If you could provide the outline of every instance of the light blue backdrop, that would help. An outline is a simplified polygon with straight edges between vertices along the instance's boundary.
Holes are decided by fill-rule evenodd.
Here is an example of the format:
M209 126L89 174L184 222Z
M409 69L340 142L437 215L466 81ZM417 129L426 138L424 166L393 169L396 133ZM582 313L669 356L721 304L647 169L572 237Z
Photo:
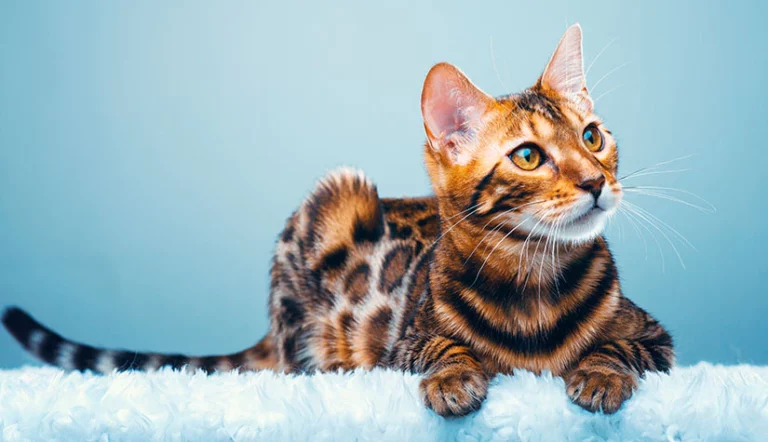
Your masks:
M676 336L680 362L768 363L768 284L765 279L768 200L765 193L768 55L765 6L759 2L521 2L499 1L470 6L468 2L303 2L24 2L0 1L0 304L18 304L66 336L99 345L195 353L231 352L252 344L266 331L267 264L283 222L323 172L340 164L361 167L375 180L383 196L418 195L429 191L421 159L423 132L419 109L420 87L431 64L445 59L461 67L479 86L496 95L526 87L536 79L568 23L579 21L584 29L587 64L613 40L588 74L590 86L623 64L596 87L597 109L620 140L622 172L692 153L698 155L680 163L691 172L638 178L637 184L676 186L703 195L720 210L712 216L661 200L632 198L683 233L699 250L681 249L685 271L662 237L665 271L655 244L648 236L649 253L623 217L610 232L626 294L658 317ZM31 361L4 332L0 336L0 367L12 367Z

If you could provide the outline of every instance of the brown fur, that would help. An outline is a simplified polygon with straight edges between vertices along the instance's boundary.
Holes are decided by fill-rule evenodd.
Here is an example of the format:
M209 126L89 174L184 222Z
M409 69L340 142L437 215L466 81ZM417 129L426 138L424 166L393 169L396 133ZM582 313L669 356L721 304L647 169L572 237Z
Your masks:
M444 416L462 415L481 407L492 375L523 369L539 372L548 370L566 380L567 392L574 402L589 410L614 413L636 388L638 378L648 371L668 371L674 362L671 337L656 321L622 294L615 263L604 238L599 236L582 241L559 241L554 230L584 194L584 183L604 179L606 191L620 193L616 140L591 111L591 101L567 97L548 86L546 74L528 91L495 99L483 95L451 65L441 64L434 67L425 86L425 101L435 77L455 79L458 90L485 106L478 126L464 124L452 139L434 131L428 120L424 153L435 196L424 198L381 199L375 186L358 172L344 170L325 177L289 220L278 240L271 271L270 332L255 348L227 357L191 358L148 355L116 368L151 368L162 365L188 365L209 370L239 367L290 372L385 367L425 374L420 390L425 404ZM17 338L51 363L59 360L40 350L65 341L19 311L11 311L4 321ZM522 140L540 145L549 157L547 166L523 173L506 156ZM582 145L581 132L592 121L603 132L605 146L601 152L591 152ZM546 234L529 227L516 231L511 221L533 213L551 228ZM82 345L71 365L75 368L97 368L97 355ZM47 333L42 345L30 344L30 329Z

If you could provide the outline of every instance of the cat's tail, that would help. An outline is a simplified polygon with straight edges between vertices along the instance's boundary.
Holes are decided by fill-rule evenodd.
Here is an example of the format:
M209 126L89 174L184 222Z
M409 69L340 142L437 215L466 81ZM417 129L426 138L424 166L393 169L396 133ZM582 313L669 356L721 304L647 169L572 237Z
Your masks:
M274 369L277 363L272 337L268 335L253 347L234 354L214 356L194 357L177 354L165 354L103 349L71 341L63 337L41 324L21 309L12 306L4 311L1 322L14 338L29 352L43 361L66 369L83 371L88 370L101 373L109 373L113 371L139 370L143 371L152 370L167 366L179 369L186 367L190 369L200 369L209 373L215 371L226 371L234 369L256 370L263 369Z

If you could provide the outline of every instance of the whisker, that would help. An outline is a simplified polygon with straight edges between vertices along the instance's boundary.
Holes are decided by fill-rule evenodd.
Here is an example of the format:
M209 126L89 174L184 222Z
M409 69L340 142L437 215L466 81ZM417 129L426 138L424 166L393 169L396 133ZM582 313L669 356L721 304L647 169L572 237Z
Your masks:
M608 72L602 77L590 88L593 93L602 82L603 81L610 75L631 63L627 62L626 62L612 69Z
M673 159L660 162L655 164L651 166L643 167L620 178L619 177L619 181L625 180L642 172L647 171L653 170L662 166L669 164L689 158L694 156L697 154L689 154L684 156Z
M512 212L521 208L544 202L547 200L539 200L537 201L531 202L515 207L509 209L495 216L484 225L482 230L486 229L490 223L502 216L504 216ZM472 251L466 259L463 265L466 266L469 260L489 235L500 230L505 224L502 222L500 225L495 227L488 232L486 234L476 245ZM489 248L486 245L485 252Z
M470 287L474 286L478 279L489 258L502 242L507 238L519 227L528 220L524 220L521 222L511 230L501 239L486 257L477 274L475 279ZM534 216L543 211L545 209L541 209L538 211L533 213Z
M703 207L664 193L651 191L647 191L635 189L627 189L627 191L640 195L659 198L682 204L693 208L705 213L712 214L716 212L710 209Z
M642 232L638 227L635 221L628 215L623 207L619 205L619 213L623 214L630 223L631 226L638 236L642 241L644 246L645 256L645 260L648 261L648 251L647 242Z
M559 284L558 280L559 272L559 265L556 265L556 261L555 257L556 253L556 249L559 250L555 239L553 243L551 258L551 263L553 274L553 282L558 299L560 295L559 290ZM562 225L560 223L564 215L562 214L555 220L556 228L553 234L553 238L557 238L561 230Z
M525 241L524 246L526 258L526 265L528 265L527 274L525 282L522 289L524 292L527 287L528 282L533 271L533 268L528 260L528 250L525 245L534 233L539 225L543 222L545 217L552 213L551 209L539 219L532 229ZM534 251L534 255L532 259L536 259L536 252L541 241L543 237L540 237L537 242L536 250ZM532 264L535 265L535 263Z
M684 270L685 268L685 264L679 251L672 240L666 233L663 229L662 229L655 223L651 219L637 211L637 206L635 206L630 203L626 202L628 206L626 208L630 211L634 211L635 215L644 220L651 226L659 232L665 238L672 248L681 264Z
M682 189L670 187L654 186L627 186L623 188L626 190L633 190L637 189L641 190L660 191L661 194L665 191L673 192L677 192L691 196L695 198L709 207L709 213L716 213L717 211L716 207L707 200L700 196L692 192Z
M476 213L479 209L481 204L478 204L476 208L455 223L448 229L436 238L435 242L439 241L441 239L460 223L465 220L469 217Z
M652 230L642 222L643 220L625 206L620 208L624 210L626 215L629 217L633 217L637 221L637 225L648 232L656 244L659 251L660 256L662 263L662 272L665 273L665 259L662 247L658 239Z
M561 227L561 221L565 214L560 214L553 222L548 235L542 255L548 255L546 251L549 244L552 246L551 261L551 268L554 287L558 297L559 297L559 284L557 280L557 268L555 262L555 251L557 247L557 236ZM541 303L541 282L545 257L543 256L541 262L539 273L539 283L538 292L539 312L542 308Z
M497 67L496 59L494 49L493 41L493 37L491 35L490 40L490 52L492 64L495 74L505 93L509 90L508 89L502 80Z
M697 251L696 247L683 235L675 229L655 215L654 215L647 210L634 204L626 202L631 206L639 212L639 213L644 214L655 221L662 226L670 230L673 234L677 236L680 241L685 245L686 245L695 251Z
M591 69L600 57L618 38L619 37L615 37L607 43L600 51L595 57L590 64L585 72L585 78L587 74L588 75Z
M538 300L538 307L537 311L539 330L543 329L543 325L541 315L542 310L541 299L541 286L543 278L543 270L546 259L548 245L552 241L554 237L553 233L557 225L556 223L557 219L550 226L546 239L543 252L542 253L541 262L539 267L538 286L537 294ZM534 252L534 256L535 258L541 238L538 243ZM553 249L554 251L554 244Z
M625 230L623 224L617 221L618 220L614 216L610 216L608 220L609 225L615 225L619 231L619 235L620 241L624 242L625 240Z
M446 221L457 217L460 216L468 211L475 209L481 206L484 203L478 203L474 205L455 214L451 216L444 219Z
M649 171L642 173L640 173L626 177L622 179L635 178L644 176L655 175L663 174L678 173L686 172L692 170L689 168L685 168L687 169L677 169L662 171Z
M593 103L597 103L600 99L606 96L612 92L622 87L622 85L620 84L602 93L595 98L593 99Z

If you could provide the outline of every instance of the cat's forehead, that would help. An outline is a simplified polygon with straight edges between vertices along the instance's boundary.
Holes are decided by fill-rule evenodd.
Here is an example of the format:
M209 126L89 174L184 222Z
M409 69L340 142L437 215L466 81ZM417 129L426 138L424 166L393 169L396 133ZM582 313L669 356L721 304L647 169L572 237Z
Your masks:
M564 141L578 135L582 128L597 119L594 115L583 112L577 107L561 99L556 99L534 90L527 90L520 93L497 98L497 101L504 104L507 111L504 121L507 126L506 134L508 138L522 137L527 138L557 140Z

